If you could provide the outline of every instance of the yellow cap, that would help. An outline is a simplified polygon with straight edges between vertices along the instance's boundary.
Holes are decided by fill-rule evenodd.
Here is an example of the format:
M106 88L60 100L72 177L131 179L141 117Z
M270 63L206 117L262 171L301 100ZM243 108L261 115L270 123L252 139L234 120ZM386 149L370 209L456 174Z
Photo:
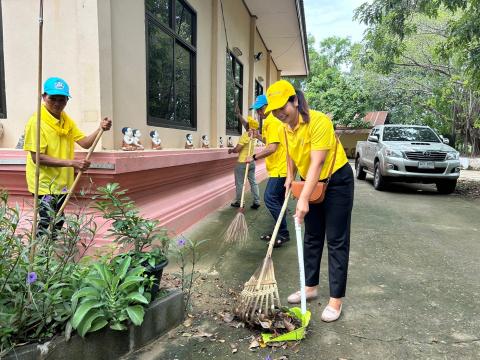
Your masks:
M250 129L257 129L259 128L259 124L257 120L256 120L250 116L248 116L248 124Z
M265 113L267 113L280 108L284 106L287 102L290 97L296 94L294 87L286 80L279 80L271 85L268 89L266 93L268 101L268 105L266 109L265 108Z

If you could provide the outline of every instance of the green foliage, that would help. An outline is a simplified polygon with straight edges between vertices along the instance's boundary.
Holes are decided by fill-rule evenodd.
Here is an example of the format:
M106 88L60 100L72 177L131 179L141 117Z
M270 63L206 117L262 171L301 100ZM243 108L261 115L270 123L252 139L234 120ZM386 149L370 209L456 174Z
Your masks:
M94 197L95 201L94 208L100 211L105 219L112 220L112 225L109 231L113 236L115 242L121 246L124 251L128 251L133 248L136 257L145 260L150 264L154 263L157 264L165 260L165 255L168 250L170 240L165 229L160 228L158 220L149 220L140 215L138 209L135 204L129 197L125 196L127 190L121 190L119 184L115 183L110 183L103 187L98 188L99 195ZM156 250L147 254L141 253L148 249L152 250L152 246L157 246Z
M84 252L90 245L95 229L91 218L79 212L79 216L66 216L64 228L54 234L49 231L36 239L36 255L32 264L29 262L30 243L30 231L20 227L21 213L18 206L8 206L8 194L3 191L0 195L0 356L16 344L32 341L42 341L48 339L64 330L67 322L73 312L70 300L84 275L84 268L74 260L81 256L76 243L81 243Z
M480 8L480 1L443 1L393 2L382 0L363 5L356 11L357 18L369 25L365 39L365 46L360 57L362 65L371 71L383 74L391 84L389 88L395 92L401 91L396 102L398 111L399 105L403 113L400 119L397 112L391 112L393 122L405 122L425 124L431 126L444 135L449 134L453 146L456 142L459 149L473 154L480 154L480 132L474 125L479 118L480 108L480 41L480 29L478 19Z
M143 322L144 312L143 305L147 305L150 301L150 295L144 291L151 286L151 280L144 274L145 268L141 266L131 268L132 257L128 256L111 260L103 258L98 262L94 263L79 289L72 295L72 302L74 309L74 314L71 320L72 327L78 331L79 335L83 337L86 333L96 331L109 324L111 329L118 330L125 330L129 319L135 325L139 325Z

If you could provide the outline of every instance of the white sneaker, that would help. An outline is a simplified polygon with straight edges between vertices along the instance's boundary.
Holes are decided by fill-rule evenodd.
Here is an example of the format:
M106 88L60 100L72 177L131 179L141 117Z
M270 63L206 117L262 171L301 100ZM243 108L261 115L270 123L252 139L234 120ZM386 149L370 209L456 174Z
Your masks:
M327 305L322 313L321 318L322 321L327 322L331 322L335 321L340 317L342 309L342 303L339 310L335 310L334 308L329 305Z

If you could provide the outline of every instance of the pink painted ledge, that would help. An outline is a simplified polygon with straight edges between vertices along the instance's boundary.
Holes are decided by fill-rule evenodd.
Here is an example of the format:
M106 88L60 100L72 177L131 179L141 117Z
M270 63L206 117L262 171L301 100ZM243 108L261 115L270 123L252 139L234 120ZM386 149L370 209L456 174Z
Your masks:
M173 150L124 152L116 151L103 151L95 153L91 156L92 168L86 172L77 190L88 188L91 184L92 189L115 181L128 190L127 195L132 198L145 216L159 220L162 226L168 229L171 234L178 234L192 226L208 214L224 206L235 198L235 190L233 170L236 163L236 154L227 154L227 149L199 149L183 150ZM32 198L26 187L25 174L25 152L21 150L0 149L0 187L9 191L11 201L21 204L26 212L31 211ZM106 226L102 226L105 221L97 217L99 229L94 246L102 246L112 241L106 237ZM257 182L263 181L267 176L264 161L258 161L256 169ZM87 153L79 151L76 156L81 159ZM74 211L70 205L66 211Z

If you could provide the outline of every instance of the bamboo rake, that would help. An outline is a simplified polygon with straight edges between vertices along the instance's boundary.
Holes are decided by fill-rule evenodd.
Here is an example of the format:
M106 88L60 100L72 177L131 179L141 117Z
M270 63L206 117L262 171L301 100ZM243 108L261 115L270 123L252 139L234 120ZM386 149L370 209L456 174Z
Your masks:
M232 222L228 228L225 233L224 239L225 243L230 244L237 244L244 247L246 243L249 236L248 229L244 213L245 194L246 184L248 177L248 172L250 163L246 164L243 186L242 187L242 193L240 203L240 208ZM251 136L248 151L248 156L252 156L251 155L253 151L252 146L254 142Z
M286 195L281 211L277 220L267 252L262 264L245 284L244 288L240 295L240 304L236 311L237 315L243 320L247 322L255 321L255 315L262 314L266 316L271 315L275 307L281 306L277 283L275 277L272 257L272 253L276 238L278 234L279 228L287 207L291 191L290 188Z

